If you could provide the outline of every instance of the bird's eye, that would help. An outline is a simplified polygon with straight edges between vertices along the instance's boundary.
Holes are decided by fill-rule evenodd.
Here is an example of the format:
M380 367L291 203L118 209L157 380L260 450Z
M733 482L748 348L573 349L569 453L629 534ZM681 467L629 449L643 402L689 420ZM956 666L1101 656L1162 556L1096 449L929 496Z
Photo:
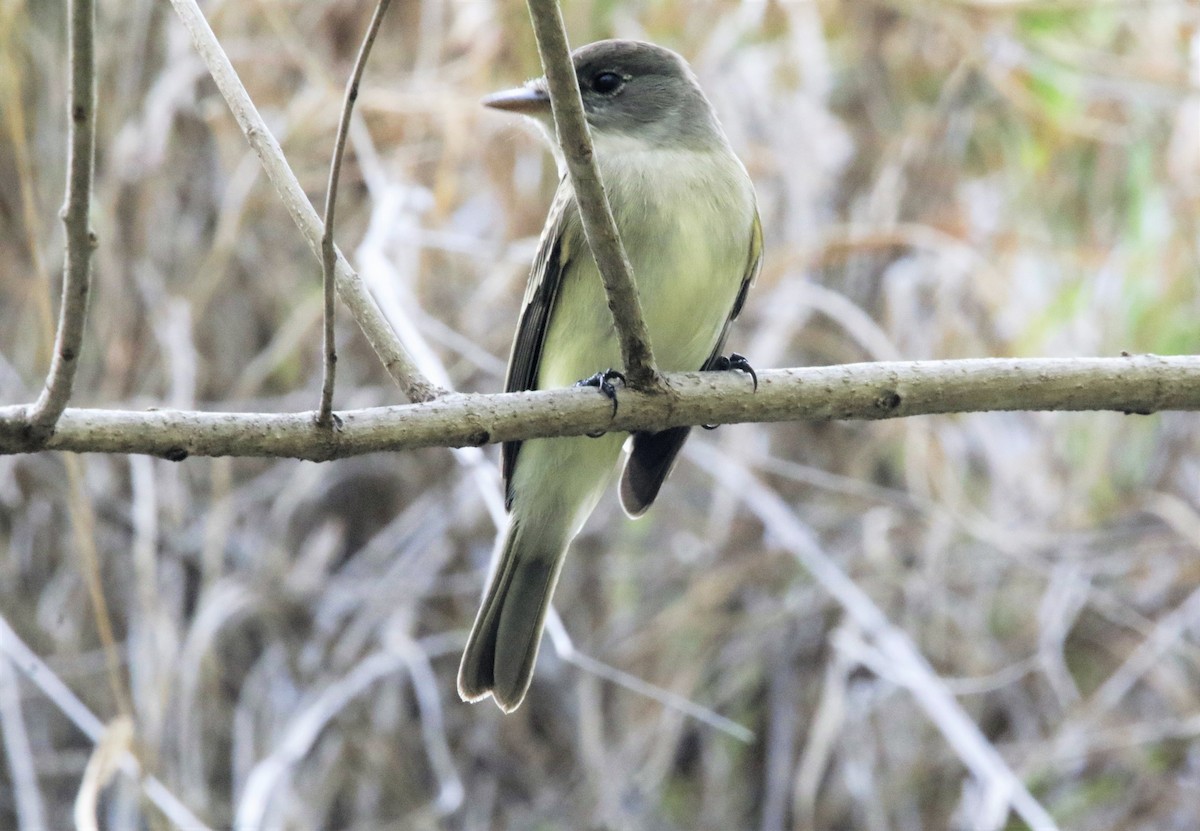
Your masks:
M596 92L603 95L607 95L615 93L619 88L623 86L625 79L620 75L611 71L602 71L593 76L590 83L591 88Z

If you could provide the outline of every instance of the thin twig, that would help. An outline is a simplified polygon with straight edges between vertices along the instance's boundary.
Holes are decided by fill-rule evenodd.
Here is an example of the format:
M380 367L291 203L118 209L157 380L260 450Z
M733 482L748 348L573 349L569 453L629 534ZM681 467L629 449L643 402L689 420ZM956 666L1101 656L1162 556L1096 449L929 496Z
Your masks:
M195 0L171 0L217 87L280 197L315 254L319 257L323 224L288 164L279 145L247 93L229 59L217 39ZM338 251L335 266L338 292L388 372L412 402L432 401L446 391L428 380L389 325L359 277Z
M51 435L70 398L81 347L88 303L90 259L96 241L89 222L94 163L96 86L94 37L95 11L93 0L70 0L68 46L70 69L70 83L68 107L69 152L66 194L62 217L65 228L65 254L61 306L50 369L42 393L28 411L29 428L34 439L43 441Z
M760 371L757 393L746 376L735 372L669 373L672 397L626 390L615 418L607 400L579 388L500 394L451 394L431 403L343 411L336 440L313 424L311 414L217 413L174 410L134 411L67 409L55 433L44 446L31 444L24 433L21 407L0 408L0 455L49 449L79 452L146 453L178 461L190 455L283 457L323 460L425 447L463 447L544 437L577 436L599 431L659 430L684 425L798 421L877 420L921 415L999 411L1110 411L1145 414L1169 410L1200 411L1200 356L1142 356L1120 358L1006 359L870 363Z
M557 136L564 156L587 240L603 281L609 308L614 320L628 384L631 388L646 391L662 390L662 380L658 375L631 265L620 238L594 155L591 139L584 117L581 97L557 0L527 0L550 96Z
M333 425L332 404L337 359L335 337L335 266L336 260L333 231L338 184L351 117L366 63L390 0L379 0L361 45L346 89L332 156L327 188L321 244L324 304L323 348L324 360L324 375L317 423L325 428Z
M743 725L693 701L684 696L649 682L637 676L600 661L577 649L558 614L552 609L547 619L546 631L559 658L597 677L647 698L707 725L744 744L751 744L755 737L754 732Z

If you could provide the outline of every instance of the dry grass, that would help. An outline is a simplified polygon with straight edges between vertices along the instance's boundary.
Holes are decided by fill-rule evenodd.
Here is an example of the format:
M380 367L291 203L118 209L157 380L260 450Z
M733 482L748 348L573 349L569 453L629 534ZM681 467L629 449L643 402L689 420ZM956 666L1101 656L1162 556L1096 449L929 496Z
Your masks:
M429 451L317 465L292 461L0 456L0 618L47 664L31 678L27 660L0 661L0 827L67 829L93 745L58 681L119 735L126 688L141 763L210 827L249 829L552 828L971 829L1028 827L1006 811L999 770L1013 770L1062 828L1193 829L1200 814L1200 443L1194 415L1018 414L728 428L702 436L647 519L629 524L607 499L576 544L556 599L560 616L527 703L513 716L458 702L452 681L494 536L495 454ZM1200 352L1200 12L1184 2L1108 4L680 0L621 4L580 0L566 10L572 41L637 35L674 47L691 59L757 184L767 236L766 267L730 344L764 367L870 359ZM101 3L95 289L74 404L281 410L315 409L320 385L320 269L273 194L166 3ZM476 106L480 95L538 72L523 4L510 0L394 3L367 72L340 193L339 240L416 351L459 390L497 391L533 246L553 183L548 155L508 120ZM64 19L57 4L0 4L0 403L33 400L46 368L61 260L65 119ZM371 9L362 3L208 2L205 11L312 198L321 199L343 82ZM400 400L358 332L341 320L338 408ZM102 829L172 828L130 777L116 777L97 799ZM118 650L115 680L107 667L85 575L98 562ZM970 720L948 728L929 707L940 699ZM863 626L872 608L884 614L896 643ZM997 769L972 763L972 748L996 752ZM862 596L829 592L840 572ZM897 664L909 644L928 665Z

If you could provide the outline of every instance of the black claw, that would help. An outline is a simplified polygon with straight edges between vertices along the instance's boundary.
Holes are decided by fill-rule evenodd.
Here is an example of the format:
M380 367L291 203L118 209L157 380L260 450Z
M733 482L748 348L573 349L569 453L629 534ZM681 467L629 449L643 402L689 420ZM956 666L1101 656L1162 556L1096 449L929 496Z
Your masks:
M716 357L709 368L714 371L728 371L735 370L744 372L749 374L752 378L754 391L757 391L758 381L756 373L746 357L738 353L734 352L727 357L721 356Z
M728 371L735 370L747 373L752 377L754 391L757 391L758 381L756 373L747 359L739 353L733 352L727 357L718 355L712 360L707 368L710 371ZM714 430L721 425L702 424L704 430Z
M624 386L626 382L625 376L620 372L611 368L601 372L598 372L591 377L577 381L576 386L587 387L594 387L612 402L612 414L614 418L618 408L617 390L611 382L618 379ZM597 437L604 434L604 431L587 434L592 437Z

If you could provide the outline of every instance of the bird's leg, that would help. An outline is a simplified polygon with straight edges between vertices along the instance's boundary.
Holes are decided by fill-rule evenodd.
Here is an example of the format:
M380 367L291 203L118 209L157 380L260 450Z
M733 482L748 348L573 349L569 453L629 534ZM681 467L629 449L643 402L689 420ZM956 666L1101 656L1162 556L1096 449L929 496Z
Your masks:
M741 371L749 374L753 382L753 389L757 392L758 381L756 373L748 360L741 354L734 352L727 357L718 355L712 359L706 369L710 371ZM718 425L706 425L700 425L707 430L714 430Z
M618 379L624 386L626 381L625 376L619 371L610 368L576 382L576 386L583 387L594 387L612 402L612 414L615 418L618 406L617 393L615 386L611 382ZM604 430L586 434L594 438L604 435Z

